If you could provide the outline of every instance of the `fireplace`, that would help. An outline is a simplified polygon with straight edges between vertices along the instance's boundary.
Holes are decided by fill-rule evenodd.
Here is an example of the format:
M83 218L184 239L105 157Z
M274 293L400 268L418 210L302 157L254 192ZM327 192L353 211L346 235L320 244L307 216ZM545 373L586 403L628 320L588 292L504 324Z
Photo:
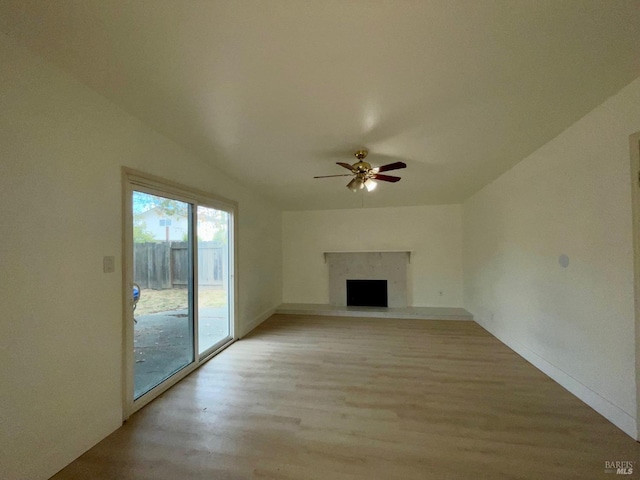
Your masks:
M374 252L325 252L325 260L328 264L329 274L329 301L331 305L340 306L347 306L347 294L346 290L347 280L359 280L386 279L386 289L384 295L386 303L380 304L392 308L402 308L408 305L409 298L407 285L408 281L408 268L411 251L380 251ZM366 305L362 303L358 305Z
M384 307L388 307L387 284L387 280L366 280L346 279L347 306L363 306Z

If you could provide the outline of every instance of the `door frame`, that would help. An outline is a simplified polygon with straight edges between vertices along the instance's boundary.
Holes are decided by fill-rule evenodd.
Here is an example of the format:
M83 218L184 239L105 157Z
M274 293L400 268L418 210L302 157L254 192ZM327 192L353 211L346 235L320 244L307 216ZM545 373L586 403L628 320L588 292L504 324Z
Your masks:
M238 202L214 194L196 189L150 174L123 166L121 170L122 182L122 217L123 221L122 236L122 399L123 409L122 418L124 422L132 414L156 398L239 338L238 301L238 280L236 272L238 271ZM178 200L194 204L193 218L198 205L218 209L230 213L229 232L232 238L229 244L229 283L229 316L230 340L208 352L201 358L198 347L198 326L196 321L193 338L194 361L134 401L134 331L132 289L133 285L133 265L130 260L133 256L133 225L132 192L137 189L160 195L167 195ZM192 235L192 246L195 257L192 282L197 283L197 239ZM197 295L193 294L193 316L197 315Z
M634 276L635 342L636 416L636 440L640 440L640 131L629 136L630 148L631 180L632 210L633 220L632 232L633 236Z

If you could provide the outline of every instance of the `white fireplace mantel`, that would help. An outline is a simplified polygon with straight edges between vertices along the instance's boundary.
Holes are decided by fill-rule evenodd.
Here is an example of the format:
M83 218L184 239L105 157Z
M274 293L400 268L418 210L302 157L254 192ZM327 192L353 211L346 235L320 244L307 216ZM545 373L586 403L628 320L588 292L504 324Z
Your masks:
M414 252L410 250L359 250L355 251L329 251L323 252L324 258L324 263L327 264L327 254L344 254L365 253L406 253L407 257L408 263L411 263L411 254Z

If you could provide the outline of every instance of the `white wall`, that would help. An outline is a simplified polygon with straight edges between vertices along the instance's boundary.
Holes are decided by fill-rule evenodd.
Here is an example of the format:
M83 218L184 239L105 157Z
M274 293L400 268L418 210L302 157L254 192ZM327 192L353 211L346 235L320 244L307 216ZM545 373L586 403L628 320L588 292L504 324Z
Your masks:
M121 165L125 165L239 201L239 316L244 330L281 301L281 219L279 211L181 147L164 138L72 78L0 35L0 210L2 230L0 250L0 477L8 479L45 479L121 425L122 357L121 275L118 259L116 273L102 274L103 255L121 256Z
M457 205L440 206L396 207L385 208L332 210L283 213L283 301L287 303L329 303L328 266L324 262L323 251L413 250L408 272L409 306L462 306L462 266L461 258L462 244L461 207Z
M640 129L640 79L638 79L464 203L464 250L465 306L486 329L562 384L632 436L636 435L636 401L634 361L634 317L631 188L629 150L629 135ZM567 268L560 267L558 258L565 253L571 261Z

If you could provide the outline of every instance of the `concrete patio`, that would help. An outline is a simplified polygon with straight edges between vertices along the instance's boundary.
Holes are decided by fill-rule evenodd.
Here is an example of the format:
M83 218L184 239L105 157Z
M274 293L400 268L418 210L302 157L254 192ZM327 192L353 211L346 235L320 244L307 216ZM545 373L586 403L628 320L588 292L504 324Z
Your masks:
M182 368L191 363L194 357L192 350L192 336L187 308L165 312L136 316L137 323L134 328L134 350L135 362L134 385L134 397L137 398ZM228 311L226 307L213 308L208 307L200 309L199 350L198 354L225 338L229 335Z

